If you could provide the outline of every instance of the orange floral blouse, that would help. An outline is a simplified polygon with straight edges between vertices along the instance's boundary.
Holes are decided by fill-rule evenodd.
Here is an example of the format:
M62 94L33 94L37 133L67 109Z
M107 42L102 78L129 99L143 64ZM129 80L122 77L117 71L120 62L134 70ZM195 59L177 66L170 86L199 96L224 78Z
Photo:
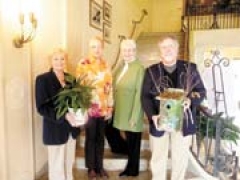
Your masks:
M83 74L87 74L87 79L91 82L93 82L94 89L92 93L93 97L92 102L92 104L88 112L89 115L93 117L102 117L108 115L113 112L112 111L113 104L112 83L112 74L110 69L108 65L105 60L101 59L100 61L95 59L94 57L88 57L90 58L81 59L77 65L76 74L78 76Z

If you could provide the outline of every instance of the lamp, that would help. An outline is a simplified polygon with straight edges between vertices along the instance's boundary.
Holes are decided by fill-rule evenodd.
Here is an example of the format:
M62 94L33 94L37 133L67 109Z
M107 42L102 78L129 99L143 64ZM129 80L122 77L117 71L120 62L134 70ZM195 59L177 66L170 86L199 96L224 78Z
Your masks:
M36 17L35 17L33 12L28 13L30 25L28 28L26 21L25 20L25 15L22 13L19 14L19 22L21 26L21 30L20 34L16 36L13 40L14 47L18 48L22 48L24 45L24 44L29 42L33 40L35 36L36 32L37 25L37 21Z

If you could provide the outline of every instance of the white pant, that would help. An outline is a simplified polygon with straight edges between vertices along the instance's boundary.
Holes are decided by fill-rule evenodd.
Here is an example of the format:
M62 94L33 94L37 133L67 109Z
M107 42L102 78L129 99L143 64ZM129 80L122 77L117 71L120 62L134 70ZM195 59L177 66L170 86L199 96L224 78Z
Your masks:
M58 145L49 145L47 146L48 152L48 176L49 180L73 180L73 173L72 171L75 159L76 140L74 140L70 135L69 138L66 144Z
M171 165L172 169L171 174L171 180L184 180L185 173L188 165L188 152L191 141L191 136L188 136L184 137L181 132L174 132L170 134L166 133L163 136L159 137L155 137L150 135L150 146L152 153L151 157L150 164L152 175L152 180L166 180L167 178L167 166L168 156L169 144L171 147Z

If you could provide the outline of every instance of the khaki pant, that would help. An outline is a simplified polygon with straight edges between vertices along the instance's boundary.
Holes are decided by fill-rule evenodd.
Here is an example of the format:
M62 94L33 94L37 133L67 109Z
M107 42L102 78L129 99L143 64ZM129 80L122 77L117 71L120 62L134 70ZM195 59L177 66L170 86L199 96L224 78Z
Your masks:
M159 137L155 137L150 135L150 146L152 153L150 164L152 175L152 180L166 180L167 178L167 168L168 154L168 150L171 149L171 165L172 169L171 174L171 180L184 180L185 173L188 165L188 156L189 146L191 142L191 136L188 136L184 137L181 132L175 132L170 134L166 133L163 136Z
M58 145L49 145L47 146L48 152L48 174L49 180L73 180L73 173L72 171L75 159L76 140L75 140L70 136L66 144Z

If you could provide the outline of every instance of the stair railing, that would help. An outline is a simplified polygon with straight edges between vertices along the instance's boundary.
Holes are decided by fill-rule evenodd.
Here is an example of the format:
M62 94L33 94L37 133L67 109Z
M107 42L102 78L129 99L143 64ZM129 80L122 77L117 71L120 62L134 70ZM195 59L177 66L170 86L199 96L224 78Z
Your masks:
M220 56L220 50L212 51L213 56L209 59L204 59L205 67L211 67L213 79L214 103L215 101L216 109L213 111L217 114L214 116L210 113L209 109L199 107L199 112L197 121L198 125L197 138L196 136L197 142L197 152L193 152L194 156L198 161L204 169L211 169L211 173L216 177L220 177L220 179L224 179L227 175L228 180L237 180L238 168L238 158L235 151L231 150L231 153L224 151L223 147L221 149L222 133L225 129L225 124L231 120L228 116L226 100L225 96L223 76L222 69L222 65L226 67L229 65L229 59L224 57ZM201 142L204 138L204 145L205 149L204 158L203 162L200 161L200 152ZM224 117L216 115L220 113L219 105L221 102L224 108L220 114L225 115ZM212 148L212 142L215 138L214 146ZM216 76L221 78L217 81ZM220 73L219 76L217 76L217 73ZM211 152L212 149L215 152ZM215 134L212 133L215 132Z
M142 11L141 16L139 20L132 20L132 24L133 24L132 30L129 36L127 37L131 39L131 37L132 39L136 31L137 25L139 25L143 20L146 15L148 15L148 13L146 9L142 9ZM122 35L119 35L118 38L119 38L119 42L118 51L116 56L115 61L112 66L112 70L115 71L116 68L118 63L119 63L120 49L120 45L123 39L126 39L126 36Z
M196 148L194 148L195 144L191 145L191 151L196 160L203 169L208 173L216 177L219 177L220 179L237 180L238 170L239 169L238 165L239 161L235 151L232 151L232 153L224 153L220 147L221 138L221 134L224 124L224 118L220 117L216 119L216 118L209 109L205 107L199 106L198 108L197 123L196 144ZM204 145L204 153L200 153L202 145ZM215 127L216 135L212 133L213 127ZM212 143L213 139L215 139L215 144ZM203 132L204 129L204 134Z

